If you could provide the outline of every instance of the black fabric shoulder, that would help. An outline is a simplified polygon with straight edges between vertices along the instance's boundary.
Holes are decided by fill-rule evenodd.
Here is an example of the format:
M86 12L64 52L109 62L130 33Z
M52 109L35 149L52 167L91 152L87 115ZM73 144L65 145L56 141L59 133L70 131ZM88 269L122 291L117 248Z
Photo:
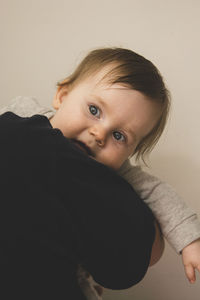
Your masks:
M10 111L9 111L0 115L0 121L2 121L9 125L13 126L13 122L17 122L17 126L20 127L20 125L24 125L24 122L28 122L29 126L31 123L35 124L33 125L38 127L42 126L45 126L51 128L52 128L51 124L46 116L42 115L36 114L30 117L21 117L14 113Z

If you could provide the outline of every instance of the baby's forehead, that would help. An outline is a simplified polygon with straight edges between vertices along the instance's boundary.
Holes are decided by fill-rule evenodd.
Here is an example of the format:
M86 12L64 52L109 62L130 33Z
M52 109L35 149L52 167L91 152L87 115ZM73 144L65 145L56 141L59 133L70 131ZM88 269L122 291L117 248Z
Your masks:
M113 90L117 91L121 91L134 90L133 88L122 82L115 82L111 80L113 79L108 76L109 77L104 77L100 74L96 74L96 76L91 77L86 80L85 82L88 87L94 92L99 93L103 91Z
M116 79L120 77L120 74L116 74L118 73L114 72L115 73L111 72L115 69L116 65L116 62L114 65L114 63L105 66L99 69L94 71L85 78L85 80L90 82L94 84L98 87L104 85L110 86Z
M129 91L133 91L134 89L120 82L114 83L111 81L107 80L107 78L106 78L102 80L97 82L93 85L93 92L97 93L98 94L104 94L104 93L108 94L113 93L116 95L120 94L126 96Z

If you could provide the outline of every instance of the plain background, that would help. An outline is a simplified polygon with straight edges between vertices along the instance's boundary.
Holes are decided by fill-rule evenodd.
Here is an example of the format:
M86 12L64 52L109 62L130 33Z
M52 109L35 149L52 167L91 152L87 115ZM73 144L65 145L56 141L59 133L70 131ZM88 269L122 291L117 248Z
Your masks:
M19 95L36 97L41 104L50 106L55 92L56 81L65 78L89 51L97 47L110 47L115 46L129 48L151 60L160 70L171 93L173 102L170 120L163 136L150 157L149 163L150 167L149 171L172 185L182 197L200 215L200 183L200 140L199 136L200 126L200 86L199 82L200 60L200 43L199 39L200 19L200 0L115 0L83 0L76 0L70 1L64 0L0 0L0 36L1 40L0 55L0 73L1 91L0 106L7 105L11 99ZM136 286L124 291L105 291L104 300L118 299L157 300L186 300L190 299L199 300L200 290L200 278L197 274L197 283L191 286L186 279L180 256L166 243L166 250L160 262L155 266L150 268L144 280Z

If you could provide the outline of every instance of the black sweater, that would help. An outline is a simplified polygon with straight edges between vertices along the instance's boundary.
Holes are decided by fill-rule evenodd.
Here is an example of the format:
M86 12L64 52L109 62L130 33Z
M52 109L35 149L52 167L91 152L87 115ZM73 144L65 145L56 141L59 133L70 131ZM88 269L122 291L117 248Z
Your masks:
M144 276L148 268L155 232L153 222L153 216L150 210L141 200L131 186L112 169L90 158L68 139L64 137L59 129L53 129L49 121L45 116L35 115L29 118L22 118L10 112L0 115L0 157L1 161L0 176L1 199L0 204L0 299L12 299L11 294L20 299L57 299L84 299L77 282L77 266L80 264L89 271L97 282L107 288L116 289L122 289L130 287L140 281Z

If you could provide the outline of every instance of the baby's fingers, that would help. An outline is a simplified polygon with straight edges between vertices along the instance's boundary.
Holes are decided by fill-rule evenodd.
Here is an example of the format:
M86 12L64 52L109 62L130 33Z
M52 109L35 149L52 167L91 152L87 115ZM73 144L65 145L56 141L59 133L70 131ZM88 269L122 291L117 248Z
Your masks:
M191 265L193 264L187 264L189 265L184 265L185 271L185 273L187 277L190 282L190 283L194 283L196 279L195 272L195 270L193 266Z

